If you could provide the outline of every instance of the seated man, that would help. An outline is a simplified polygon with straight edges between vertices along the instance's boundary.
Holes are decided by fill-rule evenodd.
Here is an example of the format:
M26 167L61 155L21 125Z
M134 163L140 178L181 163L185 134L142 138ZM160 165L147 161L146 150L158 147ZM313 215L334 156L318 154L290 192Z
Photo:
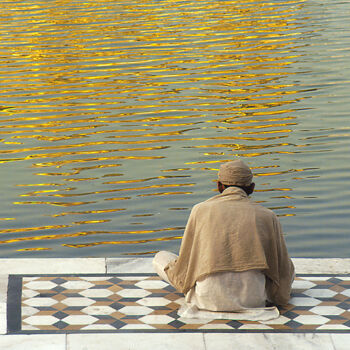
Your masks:
M218 190L220 194L194 206L189 217L182 241L179 256L163 251L157 253L153 261L153 265L157 273L176 288L180 292L184 293L186 302L200 309L212 311L238 311L254 308L264 308L267 302L282 306L288 303L290 297L291 285L294 278L294 266L288 255L279 220L273 212L250 200L248 196L253 193L255 185L252 181L253 176L249 167L239 160L235 160L221 165L218 175Z

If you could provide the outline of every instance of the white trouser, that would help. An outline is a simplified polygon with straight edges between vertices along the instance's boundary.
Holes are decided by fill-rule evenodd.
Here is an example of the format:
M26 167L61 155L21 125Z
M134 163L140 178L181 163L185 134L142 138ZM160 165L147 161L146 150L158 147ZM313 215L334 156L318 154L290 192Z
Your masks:
M178 258L179 257L175 254L167 251L159 251L155 256L152 262L153 266L154 269L159 276L164 280L170 284L171 284L166 273L165 274L164 268L172 261Z

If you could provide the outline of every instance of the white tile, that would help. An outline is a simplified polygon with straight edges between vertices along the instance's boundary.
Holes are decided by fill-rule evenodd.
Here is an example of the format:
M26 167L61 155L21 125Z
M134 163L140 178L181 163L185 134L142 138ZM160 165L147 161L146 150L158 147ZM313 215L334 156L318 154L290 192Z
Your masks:
M139 319L142 322L149 324L167 324L175 320L173 318L166 315L146 315L148 316L144 316Z
M146 279L150 277L148 276L129 276L131 277L125 276L118 276L119 279L127 281L141 281Z
M21 311L22 316L30 316L35 314L39 312L40 311L36 308L29 306L22 306Z
M316 284L312 282L304 280L295 280L292 285L292 289L308 289L313 287L317 285Z
M338 293L328 289L310 289L302 293L311 297L318 298L318 297L325 298L330 298L337 294Z
M239 330L269 330L273 329L273 328L267 325L263 324L245 324L241 326L240 325Z
M137 287L145 289L161 289L168 286L169 284L163 281L159 280L147 280L145 281L141 281L137 283L136 284Z
M54 283L50 281L30 281L32 282L28 282L25 284L25 288L31 289L34 290L49 290L56 287L57 285Z
M8 280L8 276L7 274L4 274L0 275L0 303L2 302L6 302L7 298L7 292Z
M95 303L95 301L91 299L82 297L70 297L65 299L64 299L60 302L62 303L69 306L87 306L91 305Z
M153 258L107 258L106 263L107 273L123 273L127 272L132 273L155 273L153 268L152 263Z
M108 334L86 334L82 335L78 334L67 334L67 350L94 350L98 349L109 350L134 350L138 349L167 350L194 350L205 350L205 347L202 334L186 333L177 334L167 333L148 333L118 334Z
M332 343L332 340L329 334L301 334L279 333L242 333L238 334L228 333L206 333L204 337L207 350L231 350L235 349L244 350L283 350L334 350Z
M263 321L262 323L266 324L279 325L284 324L290 321L290 319L282 315L281 315L276 319L275 319L267 321Z
M300 274L312 273L317 274L315 273L323 274L321 273L328 274L345 274L349 273L350 269L350 259L336 258L332 258L330 259L326 258L322 259L304 258L292 258L293 262L295 266L296 272Z
M206 324L214 320L213 318L209 319L211 318L191 318L179 317L177 320L187 324Z
M161 297L148 297L138 300L137 303L139 304L147 306L164 306L170 303L171 301L165 298Z
M95 285L87 281L76 280L78 281L68 281L60 285L64 288L69 289L87 289L94 286Z
M116 293L124 298L142 298L151 294L151 292L146 291L142 289L124 289L122 290L121 290Z
M24 324L22 324L22 330L40 330L40 327L36 327L32 325Z
M306 280L315 281L325 281L329 279L331 277L329 276L313 276L309 275L311 276L300 277Z
M121 329L125 330L130 329L128 330L133 329L155 329L155 327L150 326L152 325L144 324L128 324L120 328Z
M107 297L115 293L107 289L99 289L95 288L97 289L88 289L81 292L78 293L86 297L96 298Z
M23 301L23 305L24 304L34 307L40 307L51 306L57 303L58 301L54 299L46 297L41 297L37 298L33 298Z
M22 297L27 298L31 298L35 296L40 294L40 292L34 290L28 289L23 289L22 292Z
M104 306L100 305L102 306L88 306L80 311L89 315L109 315L115 312L116 310L108 306Z
M59 321L58 320L56 317L55 317L48 315L39 315L37 316L30 316L24 319L24 322L31 325L51 325Z
M300 323L307 325L319 325L327 323L329 320L328 318L318 315L300 315L293 319L293 320Z
M320 300L310 297L294 297L290 299L289 303L296 306L314 306L320 304L321 302Z
M96 282L101 281L105 281L109 279L110 277L85 277L81 276L80 279L88 281L94 281Z
M342 294L348 297L350 297L350 289L347 289L343 291L339 294Z
M115 327L112 326L108 324L92 324L85 326L80 329L84 330L115 330Z
M154 311L153 310L153 309L143 306L126 306L118 310L120 312L125 314L126 315L147 315Z
M339 315L345 312L345 310L335 306L317 306L312 308L311 307L310 311L316 314L323 315Z
M350 333L346 334L331 334L331 337L334 345L334 349L339 350L349 350L350 338Z
M52 274L65 273L69 274L84 273L105 273L106 271L105 258L65 258L59 259L41 258L39 259L1 259L1 269L9 274L43 274L48 273Z
M7 331L7 323L6 310L7 306L5 302L1 302L0 305L0 334L5 334Z
M65 350L66 338L64 334L47 334L43 335L4 335L0 336L0 349L13 350Z
M227 329L234 330L229 325L225 324L206 324L198 328L201 329L216 329L214 330L223 329Z
M326 325L322 325L318 327L317 326L317 330L347 330L350 334L350 330L349 327L346 326L341 324L324 324Z
M72 325L82 325L87 324L85 325L91 324L97 321L98 319L98 318L88 315L70 315L66 317L61 320Z

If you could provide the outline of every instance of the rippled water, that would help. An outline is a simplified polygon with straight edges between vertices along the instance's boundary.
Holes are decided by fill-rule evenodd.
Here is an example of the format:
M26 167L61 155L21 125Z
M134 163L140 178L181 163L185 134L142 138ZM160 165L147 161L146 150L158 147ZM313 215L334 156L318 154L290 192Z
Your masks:
M125 1L57 0L5 1L0 2L0 170L1 174L0 257L45 257L146 255L162 249L177 251L190 208L196 203L214 195L216 172L220 163L240 156L253 168L257 190L253 198L277 212L283 225L289 250L292 256L349 257L350 171L349 155L350 33L350 2L330 0L281 1L147 0Z

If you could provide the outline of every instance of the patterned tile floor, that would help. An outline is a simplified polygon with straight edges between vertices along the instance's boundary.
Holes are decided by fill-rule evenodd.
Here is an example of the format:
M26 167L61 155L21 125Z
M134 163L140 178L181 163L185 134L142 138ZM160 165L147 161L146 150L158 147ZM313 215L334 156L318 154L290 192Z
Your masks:
M177 311L183 298L182 294L178 293L168 284L153 274L101 274L99 275L36 275L10 275L8 293L8 333L28 333L113 332L128 332L132 331L153 332L180 332L187 331L213 332L217 331L232 332L330 332L350 332L350 276L316 275L299 275L293 285L292 299L286 309L281 310L281 315L278 319L266 322L185 319L178 316Z

